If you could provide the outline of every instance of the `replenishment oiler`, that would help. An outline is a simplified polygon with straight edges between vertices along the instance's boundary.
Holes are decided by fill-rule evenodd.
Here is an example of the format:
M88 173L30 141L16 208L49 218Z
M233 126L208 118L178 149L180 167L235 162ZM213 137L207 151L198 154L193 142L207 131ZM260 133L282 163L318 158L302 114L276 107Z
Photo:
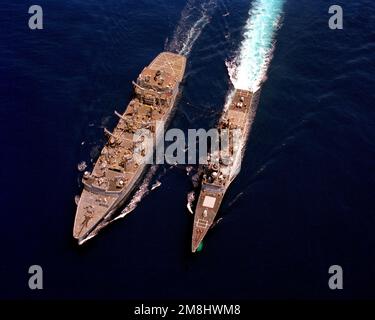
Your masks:
M201 251L203 244L203 240L209 230L213 225L223 199L226 192L240 171L241 164L247 141L258 103L259 91L255 92L236 89L228 108L224 111L217 126L219 133L225 130L230 133L226 150L221 149L223 141L220 141L220 148L208 155L207 164L202 165L200 169L201 175L201 188L199 197L196 205L193 228L192 241L192 252ZM232 135L235 131L237 135ZM222 133L218 136L222 137Z
M156 122L162 122L167 125L173 112L180 84L184 76L186 64L186 58L178 54L163 52L154 59L149 66L143 69L136 82L133 82L135 94L123 114L114 111L120 121L112 133L105 129L108 140L95 164L92 172L85 172L82 180L84 187L79 200L74 225L73 235L81 245L100 225L109 220L126 201L143 175L147 167L147 158L142 161L136 160L135 154L142 157L152 156L152 152L145 152L149 146L147 140L134 142L138 140L134 136L139 130L146 129L153 133L156 141L152 145L154 149L164 133L156 129Z

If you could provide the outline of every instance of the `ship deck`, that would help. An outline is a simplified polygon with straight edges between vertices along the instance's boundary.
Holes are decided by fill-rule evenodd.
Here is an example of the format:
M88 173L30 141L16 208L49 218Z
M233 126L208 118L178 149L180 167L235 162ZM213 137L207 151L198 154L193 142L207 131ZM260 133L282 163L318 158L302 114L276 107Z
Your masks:
M177 81L180 82L182 81L185 72L186 62L186 58L169 52L164 52L160 54L155 58L155 59L149 66L150 69L157 70L163 70L168 73L176 77Z
M215 188L216 190L211 190L210 185L205 185L207 186L203 187L199 197L195 212L195 216L194 223L192 239L192 251L195 252L199 246L203 239L214 222L216 216L218 212L224 195L225 189L223 188Z

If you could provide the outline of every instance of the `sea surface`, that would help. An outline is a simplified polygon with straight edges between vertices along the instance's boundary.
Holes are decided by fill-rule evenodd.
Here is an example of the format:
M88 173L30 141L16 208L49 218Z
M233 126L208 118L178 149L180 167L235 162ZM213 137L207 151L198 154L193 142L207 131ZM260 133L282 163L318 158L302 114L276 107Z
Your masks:
M375 2L371 0L343 1L313 0L106 0L37 1L44 11L44 30L28 29L28 9L35 2L16 0L0 4L0 146L1 150L0 297L10 299L198 299L202 298L241 299L317 298L324 299L375 298ZM207 235L202 253L190 254L193 217L186 208L187 194L194 189L185 167L164 165L153 168L148 183L161 182L153 191L147 184L137 193L129 214L115 222L80 248L71 237L76 206L75 199L82 189L78 164L85 161L90 169L105 142L103 127L113 128L117 121L113 110L123 111L132 96L131 82L154 57L164 49L187 55L188 65L172 126L186 131L190 128L213 128L233 88L261 88L260 100L240 173L223 202L219 222ZM328 9L334 3L344 8L344 30L330 30ZM30 265L40 265L44 272L44 290L31 291L28 287ZM333 291L328 288L329 268L338 264L344 269L344 289Z

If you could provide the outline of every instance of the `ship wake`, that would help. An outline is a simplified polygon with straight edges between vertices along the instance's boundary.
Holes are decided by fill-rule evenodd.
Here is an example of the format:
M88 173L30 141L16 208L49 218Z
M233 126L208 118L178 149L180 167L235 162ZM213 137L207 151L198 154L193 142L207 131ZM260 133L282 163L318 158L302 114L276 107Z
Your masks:
M130 201L122 211L120 215L117 216L114 220L122 219L136 209L140 202L152 191L161 186L160 178L162 177L163 173L161 174L155 179L154 178L159 168L159 165L153 165L149 170L145 176L145 177Z
M189 0L187 4L182 12L180 20L171 41L167 42L165 49L168 51L172 51L187 56L189 55L195 43L201 34L203 30L209 23L217 4L217 0Z
M249 17L246 23L242 43L234 59L227 61L226 63L231 81L236 89L241 89L248 90L255 92L259 89L261 85L266 79L267 70L272 59L273 53L275 46L275 35L281 24L282 11L284 0L255 0L249 12Z
M235 91L239 89L248 90L254 93L252 104L252 109L246 126L247 136L241 142L241 149L246 148L247 140L251 130L259 100L261 85L266 79L267 71L272 59L275 46L275 39L276 33L281 25L281 21L283 5L285 0L255 0L249 11L249 17L246 23L244 31L243 40L237 53L234 59L226 62L230 79L235 89L229 92L226 99L225 110L228 108L232 101ZM235 178L241 170L242 158L245 153L242 153L242 157L236 161L235 165L231 174L231 179Z

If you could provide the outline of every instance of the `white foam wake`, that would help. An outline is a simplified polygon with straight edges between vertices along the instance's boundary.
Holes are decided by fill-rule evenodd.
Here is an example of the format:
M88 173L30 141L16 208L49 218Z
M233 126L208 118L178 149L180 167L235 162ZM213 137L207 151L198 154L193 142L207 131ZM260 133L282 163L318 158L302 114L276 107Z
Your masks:
M117 216L114 220L122 219L123 218L136 209L139 204L150 192L154 190L161 185L160 181L158 179L155 184L151 186L151 182L157 171L159 167L158 165L153 165L146 174L140 186L137 187L137 190L130 201L122 211L120 215Z
M227 61L227 66L230 77L233 84L236 89L241 89L250 90L254 92L258 90L265 79L268 67L272 58L276 32L279 27L282 14L284 0L255 0L249 12L249 17L245 27L244 38L237 55L232 61Z
M195 43L204 29L210 21L213 12L216 6L216 0L189 0L187 4L182 12L181 17L173 37L171 41L166 46L166 50L176 52L182 55L188 56L190 53Z

